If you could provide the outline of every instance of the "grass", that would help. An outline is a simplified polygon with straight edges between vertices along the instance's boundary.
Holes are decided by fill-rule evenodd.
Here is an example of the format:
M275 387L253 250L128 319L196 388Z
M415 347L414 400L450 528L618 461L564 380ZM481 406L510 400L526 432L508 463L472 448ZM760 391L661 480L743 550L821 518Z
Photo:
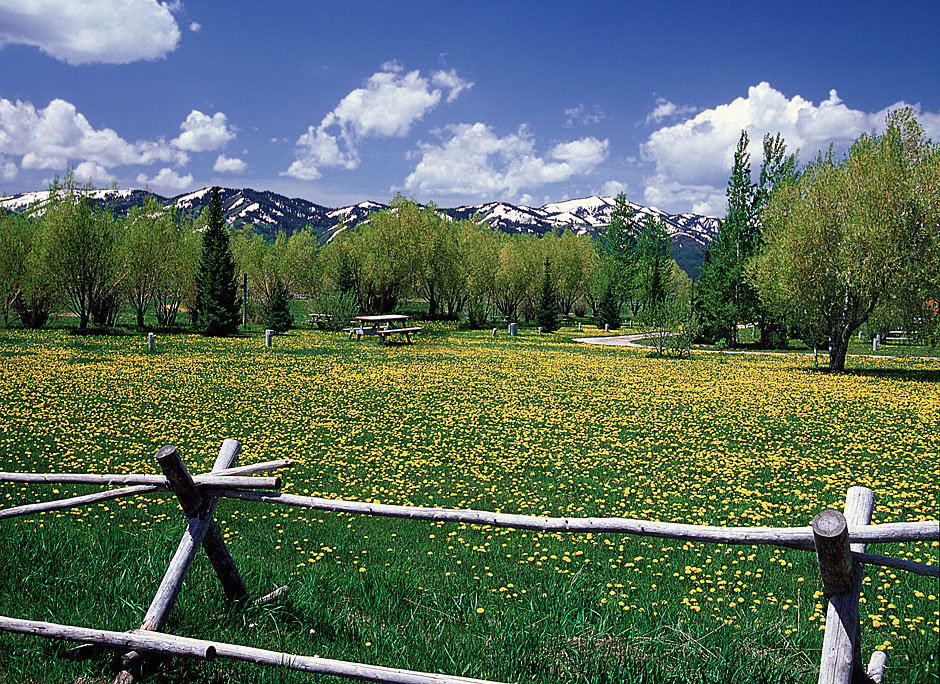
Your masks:
M288 457L298 464L284 475L286 492L361 500L569 516L621 516L708 524L796 526L826 507L840 508L848 485L868 485L879 494L874 517L879 522L937 518L940 405L937 361L852 359L847 374L816 373L807 357L699 355L689 361L647 358L643 350L599 348L572 343L576 329L539 337L526 328L518 338L459 330L451 323L422 323L426 330L413 345L349 341L345 335L303 329L276 338L274 349L264 349L261 331L222 341L187 335L159 335L156 353L147 353L144 335L75 337L62 330L0 333L0 469L32 471L155 472L154 450L175 443L192 471L208 470L225 436L245 443L240 463ZM519 682L814 682L825 614L813 555L796 551L669 542L610 535L567 535L323 513L226 500L216 514L249 589L258 596L287 583L290 591L266 607L228 607L207 561L201 556L191 571L166 629L173 633L353 661ZM0 614L121 630L139 624L182 531L181 513L171 495L154 495L0 523ZM869 567L864 588L862 649L865 659L876 646L889 649L887 682L936 682L938 634L937 581ZM108 662L67 663L56 657L66 646L35 638L0 633L0 682L66 682L85 674L106 682ZM302 681L291 673L235 664L174 661L148 681ZM6 506L93 491L84 487L0 484L0 505ZM878 546L873 551L937 564L937 544Z

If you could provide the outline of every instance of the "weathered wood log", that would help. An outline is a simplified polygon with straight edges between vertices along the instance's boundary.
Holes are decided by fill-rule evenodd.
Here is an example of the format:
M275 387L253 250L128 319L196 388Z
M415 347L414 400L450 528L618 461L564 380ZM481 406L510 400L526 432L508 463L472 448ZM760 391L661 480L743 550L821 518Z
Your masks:
M153 631L162 630L181 588L183 580L200 547L214 515L216 500L206 507L198 517L190 518L183 536L153 599L142 623L142 629Z
M868 565L874 565L902 570L915 574L929 577L940 578L940 566L929 565L916 562L873 554L858 552L851 552L853 560L864 563Z
M855 676L865 677L861 662L860 649L859 599L865 564L856 561L853 566L852 581L848 589L831 597L828 606L818 682L822 684L850 684ZM876 496L872 490L862 487L850 487L847 493L844 511L845 519L850 527L870 524ZM851 544L851 551L865 552L865 544Z
M217 497L204 498L186 469L175 447L165 447L157 452L157 460L172 486L186 515L191 518L196 517L204 506L217 501ZM232 600L244 598L248 592L217 524L212 520L202 543L228 598ZM240 449L240 443L235 440L226 440L214 465L213 471L223 470L232 465Z
M166 621L181 588L182 582L208 532L214 525L213 515L219 498L211 497L201 502L197 516L189 518L185 532L146 614L141 626L143 630L161 631L165 625ZM238 441L226 439L216 460L214 468L224 469L231 466L240 451L241 445ZM163 468L165 463L174 460L165 447L157 452L164 457L160 462ZM184 497L181 502L186 501L191 503L191 497ZM174 449L175 459L179 459L178 452ZM215 526L216 532L221 540L221 535Z
M169 487L146 486L143 485L116 489L85 495L0 509L0 519L19 517L57 510L69 509L115 499L160 491L171 491ZM203 489L207 495L216 496L222 491L228 491L231 487L218 487L211 485L203 485ZM281 484L279 478L272 478L267 482L261 478L250 478L252 485L259 479L263 485L271 484L278 488Z
M848 527L844 516L837 511L827 510L820 513L813 518L811 526L813 530L817 558L825 596L830 597L845 591L851 586L853 561L849 545Z
M420 520L427 520L518 528L548 532L601 532L737 545L763 544L810 550L815 549L812 527L779 528L767 527L727 527L673 523L622 518L566 518L534 516L483 511L394 505L311 497L282 493L253 492L241 490L218 490L220 496L244 500L330 511ZM882 543L908 541L940 541L940 521L925 521L876 525L853 525L849 520L849 537L852 542Z
M204 660L212 660L216 654L214 646L209 642L178 638L156 638L151 635L144 639L131 632L119 632L13 618L0 615L0 630L54 639L65 639L101 645L116 649L134 648L142 651L163 653Z
M256 606L265 604L274 600L288 591L288 586L284 585L276 589L270 593L252 601L250 605Z
M29 621L0 616L0 629L47 638L67 639L99 644L120 649L130 647L135 650L209 660L218 657L263 665L278 666L309 673L324 674L386 684L498 684L486 680L355 663L312 656L295 655L236 645L195 639L143 630L132 630L128 632L115 632L50 623Z
M878 650L873 652L867 670L867 674L875 684L881 684L886 666L886 652Z
M73 508L114 499L158 491L158 487L152 486L135 486L111 490L85 495L45 502L21 505L0 510L0 519L10 518L36 514L43 512Z
M166 477L159 475L137 474L41 473L0 473L0 481L25 483L106 485L155 486L167 490L172 488ZM211 487L226 487L272 489L279 489L281 485L280 477L251 477L222 473L201 474L192 479L197 485Z

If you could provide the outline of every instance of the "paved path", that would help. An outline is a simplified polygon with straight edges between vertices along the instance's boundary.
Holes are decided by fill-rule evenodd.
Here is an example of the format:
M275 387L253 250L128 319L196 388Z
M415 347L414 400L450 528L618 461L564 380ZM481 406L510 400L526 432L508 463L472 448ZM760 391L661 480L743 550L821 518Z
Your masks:
M651 350L649 345L638 344L638 341L645 338L645 334L629 334L631 335L584 338L577 338L572 341L605 346L621 346ZM693 352L702 353L737 354L759 354L783 356L813 356L812 352L776 352L752 350L717 350L693 348ZM904 356L870 355L848 354L849 358L900 359L906 359L936 361L940 361L940 357L922 357ZM820 349L819 356L828 356L826 351Z

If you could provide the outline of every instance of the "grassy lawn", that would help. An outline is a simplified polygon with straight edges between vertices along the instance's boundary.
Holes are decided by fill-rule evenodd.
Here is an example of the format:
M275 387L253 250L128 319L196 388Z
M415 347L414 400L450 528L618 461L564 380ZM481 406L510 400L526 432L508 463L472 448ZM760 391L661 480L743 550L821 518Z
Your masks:
M264 350L262 331L221 340L183 334L158 336L156 353L147 353L145 335L73 336L64 331L0 331L0 469L21 471L160 472L152 455L162 444L176 444L192 472L208 470L226 436L244 442L240 464L280 458L297 461L283 476L287 492L368 501L564 516L617 516L720 525L804 525L823 508L841 508L847 486L864 485L877 491L876 522L938 518L940 361L849 359L845 375L815 372L808 357L699 354L689 361L650 359L645 351L574 344L575 328L540 337L526 328L520 337L456 330L454 324L422 323L426 331L412 345L349 340L344 334L294 330ZM683 543L598 534L567 535L326 513L223 500L216 513L243 576L255 596L289 584L288 592L268 606L229 607L203 554L191 570L166 629L171 633L325 657L513 682L815 682L825 612L814 554L791 550ZM138 626L183 531L182 513L172 496L152 495L0 522L0 615L120 630ZM880 646L889 650L886 682L937 682L938 581L868 567L861 610L863 658ZM56 657L66 646L37 638L0 633L0 682L109 681L107 660L71 664ZM175 660L148 681L339 682L227 662L203 663ZM1 484L0 507L95 491L80 486ZM937 564L937 543L872 546L871 551Z

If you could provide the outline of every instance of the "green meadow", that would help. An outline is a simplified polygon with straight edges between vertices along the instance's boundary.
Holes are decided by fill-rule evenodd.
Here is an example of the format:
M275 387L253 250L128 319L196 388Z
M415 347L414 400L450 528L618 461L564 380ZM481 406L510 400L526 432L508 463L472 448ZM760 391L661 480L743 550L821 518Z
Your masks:
M580 334L571 327L541 337L526 329L519 338L456 329L453 324L427 323L414 344L381 345L323 331L291 331L265 350L260 332L219 340L184 334L158 335L156 352L148 352L143 335L77 336L62 330L4 330L0 337L0 470L36 472L160 472L152 454L164 444L176 445L192 473L208 471L225 437L243 442L239 465L288 457L296 465L282 474L285 492L351 500L561 516L613 516L714 525L804 526L823 508L841 508L848 486L864 485L876 491L875 522L937 519L940 466L940 362L914 359L851 358L843 375L816 371L805 354L736 355L696 353L691 360L650 358L644 350L594 347L571 342ZM223 499L215 515L254 597L286 585L288 592L264 606L228 605L204 553L191 569L165 630L174 634L357 662L511 682L815 682L825 610L814 554L794 550L676 542L608 534L561 534L350 515ZM153 494L0 522L0 615L121 631L139 626L184 528L183 514L171 494ZM885 682L936 682L940 622L937 580L868 566L861 605L863 659L880 647L889 654ZM70 644L0 632L0 682L105 682L114 677L109 657L74 664L59 657ZM340 682L250 665L174 660L145 675L149 682ZM0 508L97 491L93 487L0 483ZM873 552L937 565L938 542L871 546Z

